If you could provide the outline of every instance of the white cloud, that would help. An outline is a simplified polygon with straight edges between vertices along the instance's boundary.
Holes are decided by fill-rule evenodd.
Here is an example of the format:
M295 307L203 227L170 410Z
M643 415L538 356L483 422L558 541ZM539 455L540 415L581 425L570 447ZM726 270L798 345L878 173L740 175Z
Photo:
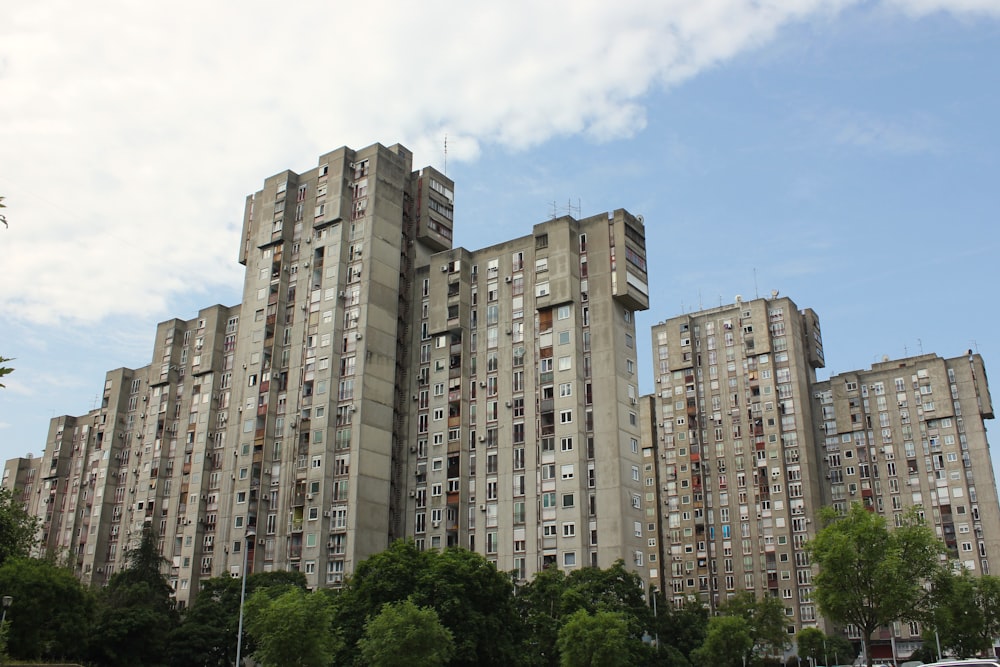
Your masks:
M121 313L163 314L174 295L240 282L235 257L243 196L259 187L263 176L287 168L305 170L304 158L343 144L361 147L375 140L407 143L419 163L440 162L443 137L448 134L449 159L474 160L485 143L521 149L558 136L584 134L598 141L633 135L645 126L644 96L652 87L673 85L773 38L782 25L853 4L852 0L651 2L574 1L485 3L426 2L300 3L286 7L253 0L229 6L183 0L171 3L104 2L100 9L74 2L23 3L9 11L0 29L0 143L4 150L0 190L7 198L10 231L0 230L6 262L0 308L5 317L34 323L93 322ZM998 3L981 0L893 0L892 5L917 14L940 10L998 14ZM844 140L867 141L861 130Z

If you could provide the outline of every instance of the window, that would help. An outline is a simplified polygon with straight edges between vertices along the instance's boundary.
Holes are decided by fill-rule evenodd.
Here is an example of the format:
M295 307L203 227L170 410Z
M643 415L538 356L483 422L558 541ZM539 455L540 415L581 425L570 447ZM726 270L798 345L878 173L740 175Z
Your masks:
M575 536L575 522L566 522L562 524L562 533L563 537L571 537Z

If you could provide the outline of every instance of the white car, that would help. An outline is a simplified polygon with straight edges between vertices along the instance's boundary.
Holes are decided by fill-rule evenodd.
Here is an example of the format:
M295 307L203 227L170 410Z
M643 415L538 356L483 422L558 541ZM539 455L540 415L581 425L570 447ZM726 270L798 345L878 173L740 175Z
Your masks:
M1000 667L1000 660L991 658L974 658L968 659L946 660L932 663L927 663L922 667Z

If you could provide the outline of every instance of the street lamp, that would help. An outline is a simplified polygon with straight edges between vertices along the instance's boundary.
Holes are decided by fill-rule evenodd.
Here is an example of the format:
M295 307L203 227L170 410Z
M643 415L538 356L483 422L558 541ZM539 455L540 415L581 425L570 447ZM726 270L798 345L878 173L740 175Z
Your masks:
M245 541L243 555L243 564L241 572L241 590L239 611L238 630L236 657L236 667L240 667L241 661L242 635L243 630L244 608L247 575L248 553L255 537L255 532L249 530L244 537Z
M0 616L0 629L3 625L5 623L7 611L12 606L13 597L9 595L3 595L2 598L2 616Z

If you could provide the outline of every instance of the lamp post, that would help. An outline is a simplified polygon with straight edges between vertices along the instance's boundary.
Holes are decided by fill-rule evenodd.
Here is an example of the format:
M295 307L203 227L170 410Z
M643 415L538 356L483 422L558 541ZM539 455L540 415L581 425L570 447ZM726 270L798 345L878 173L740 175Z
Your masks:
M244 540L243 563L241 574L241 590L239 611L238 630L236 657L236 667L240 667L241 661L242 638L247 574L248 554L251 545L255 537L255 532L250 531L246 533Z

